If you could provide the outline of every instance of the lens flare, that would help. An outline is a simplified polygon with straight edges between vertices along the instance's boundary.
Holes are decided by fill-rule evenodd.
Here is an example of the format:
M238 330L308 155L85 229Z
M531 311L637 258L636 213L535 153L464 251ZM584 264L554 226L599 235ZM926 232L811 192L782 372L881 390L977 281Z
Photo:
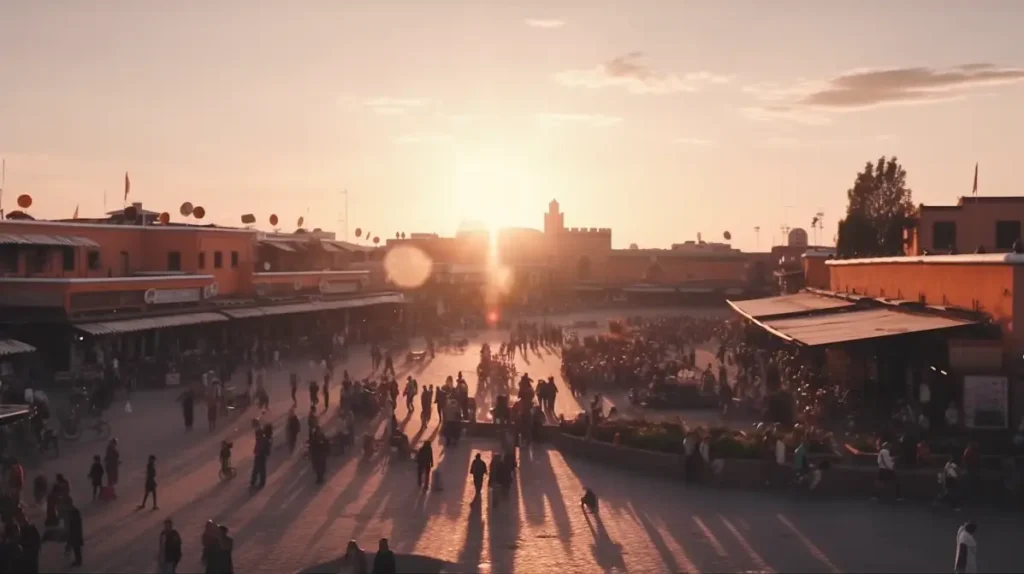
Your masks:
M433 261L430 256L417 247L409 245L399 245L388 251L383 262L383 266L389 280L398 287L404 289L411 289L419 287L426 283L432 274L433 266Z

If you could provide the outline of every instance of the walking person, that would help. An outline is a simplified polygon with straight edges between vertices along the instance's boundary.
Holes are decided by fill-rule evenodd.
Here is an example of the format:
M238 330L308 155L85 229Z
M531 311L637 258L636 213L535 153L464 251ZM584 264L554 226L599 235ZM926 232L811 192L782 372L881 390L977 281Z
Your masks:
M332 372L328 369L324 374L322 390L323 397L324 403L324 412L326 413L329 408L330 396L329 389Z
M102 488L104 472L104 468L99 455L95 455L88 475L92 486L92 499L93 501L97 500Z
M16 513L15 520L20 529L20 544L22 548L22 552L24 568L23 569L26 574L37 574L39 571L39 563L42 544L42 539L38 529L27 518L23 509L19 508Z
M156 470L155 466L156 458L154 455L149 455L146 469L145 488L144 497L141 504L136 509L141 510L145 508L146 503L151 494L153 501L152 510L158 510L157 499L157 493Z
M291 407L286 424L286 436L289 452L293 453L297 444L297 438L301 431L301 427L299 419L295 411L295 407Z
M974 535L976 531L976 524L972 521L968 521L959 528L956 539L956 553L954 571L957 574L972 574L978 572L977 559L977 547Z
M345 555L342 561L342 574L368 574L368 569L367 560L364 552L355 540L350 540L347 546Z
M113 438L109 442L107 446L104 458L104 462L105 472L107 480L107 484L110 489L111 494L116 497L115 487L118 483L119 475L119 468L121 464L117 438Z
M256 431L256 439L254 447L254 453L253 466L251 474L250 488L255 489L264 487L266 482L267 466L267 459L269 455L269 439L264 428Z
M71 567L78 567L82 565L82 548L84 545L84 531L82 517L78 508L68 501L67 519L66 522L67 536L66 549L71 551L74 557Z
M289 379L290 389L290 395L293 402L293 408L297 406L297 392L299 381L299 377L297 373L292 372Z
M895 471L895 462L891 452L891 444L885 441L877 456L878 473L876 483L876 491L873 499L878 500L884 490L890 490L897 501L901 501L902 499L898 482Z
M182 409L184 424L186 431L192 431L194 420L195 394L191 388L187 388L181 396Z
M483 487L484 479L488 472L486 463L482 459L480 453L477 453L470 467L470 474L473 479L475 496L472 503L478 503L480 498L482 487Z
M428 439L420 448L416 455L417 469L417 485L425 491L429 488L431 470L434 464L434 458L431 443Z
M180 535L176 529L174 529L172 520L168 518L164 522L164 527L159 536L158 560L161 574L175 574L178 565L182 557L182 540Z

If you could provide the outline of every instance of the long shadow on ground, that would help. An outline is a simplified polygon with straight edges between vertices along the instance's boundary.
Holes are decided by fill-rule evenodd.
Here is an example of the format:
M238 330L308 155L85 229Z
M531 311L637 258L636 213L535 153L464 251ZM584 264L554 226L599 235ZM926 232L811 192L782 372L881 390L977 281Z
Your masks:
M457 564L434 558L420 555L396 553L397 572L401 574L409 573L438 574L449 572L465 572L466 570ZM334 574L342 570L344 556L312 566L301 571L297 574ZM371 553L366 553L367 564L371 569L375 554Z

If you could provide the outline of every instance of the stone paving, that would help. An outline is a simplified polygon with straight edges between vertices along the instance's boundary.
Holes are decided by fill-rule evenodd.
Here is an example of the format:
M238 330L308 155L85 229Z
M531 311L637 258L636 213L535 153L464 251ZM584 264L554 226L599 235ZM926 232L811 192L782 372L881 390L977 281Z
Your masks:
M251 411L208 433L204 421L186 434L173 390L136 394L131 415L119 410L109 416L123 448L120 499L110 504L88 502L86 473L92 454L102 454L103 443L85 438L67 448L61 459L45 463L45 473L63 472L72 481L74 497L83 511L86 531L85 572L155 572L157 538L163 519L171 516L185 541L185 556L179 572L199 571L199 534L207 518L230 526L237 572L297 572L337 560L350 538L372 551L380 537L389 537L395 551L438 558L457 564L450 570L492 572L738 572L943 571L952 567L955 527L968 516L917 506L893 506L858 500L809 501L767 494L688 489L678 483L562 456L558 451L539 445L522 453L512 503L495 509L470 505L472 486L467 473L474 452L489 458L493 441L466 438L455 448L434 450L445 479L445 491L422 493L416 489L414 463L382 455L368 462L349 456L330 459L327 484L316 487L308 461L278 445L270 459L267 487L251 493L246 480L252 463ZM1024 572L1024 555L1015 545L1024 531L1022 517L988 511L969 514L979 522L979 563L984 571ZM445 375L475 370L478 341L463 355L440 355L430 364L415 366L421 383L441 384ZM134 510L141 498L145 457L157 455L160 510ZM270 418L280 430L288 406L287 369L274 374ZM240 477L223 483L218 478L217 445L226 437L235 441L234 460ZM549 353L518 365L535 377L558 374L559 357ZM399 405L398 416L406 432L417 440L437 437L436 416L426 430ZM44 548L44 571L66 571L69 561L55 544ZM578 501L586 485L601 496L601 512L595 517L581 511ZM356 376L369 370L366 352L353 353L347 368ZM556 409L570 415L580 408L563 388ZM299 395L300 413L308 409L306 392Z

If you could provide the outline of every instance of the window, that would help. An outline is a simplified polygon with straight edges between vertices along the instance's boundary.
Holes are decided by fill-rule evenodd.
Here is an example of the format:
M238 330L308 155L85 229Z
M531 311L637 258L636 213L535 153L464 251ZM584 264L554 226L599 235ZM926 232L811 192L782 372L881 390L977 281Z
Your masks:
M167 266L169 271L181 271L181 253L177 251L173 251L168 253L168 262Z
M940 221L933 224L933 248L937 250L952 250L956 248L956 223L951 221Z
M19 269L19 255L18 246L11 244L0 245L0 272L7 273L17 273Z
M997 221L995 225L996 243L997 250L1004 250L1009 251L1013 249L1013 245L1021 236L1021 221Z
M101 269L102 264L101 263L100 252L95 250L91 250L87 252L87 265L89 270L97 270Z
M75 247L62 247L61 250L62 266L64 271L75 271Z
M223 261L222 252L218 251L214 251L214 268L219 269L223 267Z
M239 264L239 252L235 251L231 251L231 268L238 268Z
M198 268L201 270L206 268L206 259L205 252L201 251L198 254Z
M48 266L48 252L46 248L35 248L28 254L28 268L31 273L42 273L46 271Z

